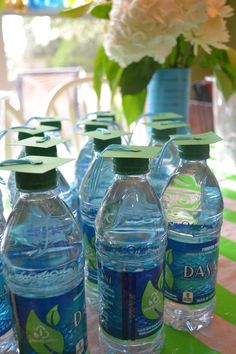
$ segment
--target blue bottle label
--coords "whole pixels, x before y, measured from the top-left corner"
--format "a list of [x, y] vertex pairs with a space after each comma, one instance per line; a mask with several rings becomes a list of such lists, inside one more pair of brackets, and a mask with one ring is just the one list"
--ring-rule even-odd
[[59, 296], [47, 298], [28, 298], [16, 295], [12, 293], [12, 301], [15, 314], [20, 351], [25, 354], [30, 354], [35, 353], [42, 354], [51, 353], [84, 354], [87, 348], [86, 325], [86, 320], [84, 294], [84, 281], [79, 286], [67, 293]]
[[165, 271], [165, 297], [175, 302], [183, 304], [190, 304], [194, 305], [203, 303], [208, 301], [214, 297], [217, 271], [217, 265], [219, 250], [219, 242], [218, 237], [214, 240], [198, 244], [180, 242], [169, 238], [166, 252]]
[[94, 227], [83, 221], [82, 223], [83, 233], [83, 237], [85, 249], [85, 256], [87, 268], [87, 280], [88, 280], [94, 284], [97, 285], [97, 263], [96, 259], [95, 240], [95, 231]]
[[120, 272], [112, 270], [99, 264], [99, 288], [101, 299], [100, 305], [102, 310], [100, 314], [100, 324], [103, 330], [109, 335], [118, 339], [125, 340], [133, 340], [151, 337], [161, 328], [163, 321], [163, 288], [164, 284], [163, 273], [163, 264], [148, 270], [133, 272]]
[[2, 263], [0, 261], [0, 337], [8, 332], [12, 327], [12, 315], [9, 297], [9, 294], [3, 275]]

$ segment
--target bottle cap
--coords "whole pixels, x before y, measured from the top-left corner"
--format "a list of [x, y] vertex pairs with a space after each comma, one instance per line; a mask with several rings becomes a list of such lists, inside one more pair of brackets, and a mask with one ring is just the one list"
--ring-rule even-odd
[[13, 145], [16, 145], [25, 146], [25, 149], [26, 155], [35, 155], [46, 156], [57, 157], [57, 150], [56, 146], [69, 140], [57, 137], [52, 138], [48, 136], [44, 136], [46, 137], [33, 137], [22, 140]]
[[107, 157], [113, 158], [113, 163], [114, 171], [118, 174], [125, 174], [129, 175], [136, 174], [143, 174], [149, 172], [149, 159], [157, 157], [161, 151], [161, 147], [143, 146], [122, 145], [115, 147], [111, 147], [111, 150], [107, 149], [106, 151], [102, 152], [102, 156]]
[[217, 135], [213, 132], [209, 132], [207, 133], [200, 134], [196, 134], [176, 135], [172, 135], [171, 138], [174, 139], [175, 144], [178, 146], [179, 154], [181, 158], [192, 160], [197, 160], [206, 159], [210, 157], [209, 151], [210, 151], [209, 145], [218, 142], [222, 140], [222, 138]]
[[[18, 132], [18, 140], [22, 140], [33, 136], [39, 136], [43, 137], [44, 136], [44, 132], [46, 132], [50, 130], [48, 126], [42, 126], [38, 127], [13, 127], [9, 129], [9, 131], [16, 132]], [[56, 130], [58, 128], [52, 127], [51, 126], [52, 130]]]
[[51, 189], [56, 187], [57, 183], [57, 175], [56, 168], [62, 165], [72, 161], [74, 159], [52, 157], [40, 156], [32, 156], [30, 155], [25, 158], [14, 160], [6, 160], [0, 163], [0, 170], [6, 170], [16, 172], [16, 184], [17, 188], [24, 190], [31, 191]]
[[39, 125], [55, 127], [58, 129], [56, 130], [61, 130], [62, 128], [62, 121], [68, 119], [61, 117], [38, 117], [37, 119], [41, 120], [40, 121]]
[[94, 142], [94, 147], [95, 151], [101, 151], [105, 149], [108, 146], [112, 144], [121, 144], [121, 137], [129, 134], [131, 134], [126, 132], [117, 130], [111, 131], [105, 129], [99, 130], [84, 133], [84, 135], [92, 137]]
[[152, 128], [152, 135], [157, 139], [167, 141], [165, 140], [169, 140], [170, 135], [172, 135], [176, 134], [178, 128], [188, 127], [190, 125], [186, 123], [176, 122], [175, 122], [168, 120], [164, 121], [156, 122], [158, 121], [147, 123], [143, 123], [146, 125]]

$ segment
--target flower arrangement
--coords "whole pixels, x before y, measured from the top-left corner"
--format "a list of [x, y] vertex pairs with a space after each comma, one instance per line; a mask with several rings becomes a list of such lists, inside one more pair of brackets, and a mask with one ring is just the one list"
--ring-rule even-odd
[[226, 25], [226, 19], [233, 15], [233, 9], [226, 4], [226, 0], [126, 0], [101, 1], [86, 0], [82, 6], [63, 13], [65, 15], [81, 16], [85, 13], [89, 13], [94, 16], [108, 19], [108, 24], [104, 39], [104, 46], [99, 49], [95, 58], [94, 71], [94, 86], [99, 97], [101, 88], [101, 81], [105, 75], [108, 80], [113, 93], [119, 86], [122, 96], [123, 108], [131, 123], [143, 111], [146, 97], [146, 88], [152, 76], [157, 69], [162, 68], [190, 67], [196, 61], [211, 68], [226, 99], [236, 90], [236, 55], [232, 48], [228, 48], [229, 35]]

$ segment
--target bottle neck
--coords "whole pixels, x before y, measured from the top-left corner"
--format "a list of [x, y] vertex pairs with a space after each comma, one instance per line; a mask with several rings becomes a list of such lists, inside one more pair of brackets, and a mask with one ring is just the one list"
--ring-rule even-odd
[[134, 182], [133, 181], [137, 182], [140, 181], [138, 182], [146, 181], [147, 179], [147, 173], [143, 174], [134, 174], [130, 175], [132, 174], [127, 175], [123, 174], [116, 174], [116, 179], [122, 181], [130, 181]]
[[203, 167], [205, 166], [206, 168], [207, 164], [207, 159], [201, 159], [203, 160], [196, 159], [198, 160], [190, 159], [192, 160], [181, 158], [180, 159], [179, 166], [182, 167], [180, 166], [184, 167], [187, 166], [191, 168], [191, 167], [195, 169], [201, 166]]
[[51, 189], [35, 191], [34, 190], [30, 191], [23, 190], [19, 190], [20, 194], [20, 198], [26, 200], [32, 200], [36, 201], [36, 200], [53, 198], [54, 197], [58, 195], [56, 187]]
[[163, 146], [169, 139], [170, 138], [164, 139], [160, 139], [153, 135], [152, 138], [152, 146]]

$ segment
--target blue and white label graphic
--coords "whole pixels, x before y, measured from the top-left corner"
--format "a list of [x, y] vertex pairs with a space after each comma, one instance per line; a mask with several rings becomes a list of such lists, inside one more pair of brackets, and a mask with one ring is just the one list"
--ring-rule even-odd
[[83, 282], [78, 287], [67, 293], [56, 297], [32, 299], [12, 294], [12, 302], [14, 307], [20, 350], [23, 354], [33, 354], [31, 353], [44, 354], [50, 353], [57, 354], [85, 354], [87, 349], [86, 324], [85, 306], [84, 295], [84, 286]]
[[199, 244], [187, 243], [180, 242], [169, 238], [166, 252], [165, 273], [165, 297], [175, 302], [183, 304], [190, 304], [194, 305], [203, 303], [208, 301], [214, 297], [217, 271], [217, 265], [219, 249], [218, 245], [219, 241], [218, 239]]
[[10, 303], [9, 298], [9, 294], [3, 275], [2, 263], [0, 261], [0, 337], [5, 334], [11, 329], [12, 325], [12, 316]]
[[88, 274], [87, 275], [87, 280], [97, 285], [97, 263], [96, 259], [95, 238], [95, 228], [83, 221], [82, 223], [83, 233], [83, 237], [85, 249], [85, 256]]
[[99, 264], [99, 289], [101, 297], [101, 306], [100, 323], [103, 330], [109, 335], [122, 340], [133, 340], [151, 337], [161, 328], [163, 321], [163, 288], [164, 284], [163, 273], [163, 265], [148, 270], [133, 272], [118, 272], [110, 269]]

